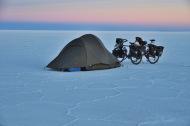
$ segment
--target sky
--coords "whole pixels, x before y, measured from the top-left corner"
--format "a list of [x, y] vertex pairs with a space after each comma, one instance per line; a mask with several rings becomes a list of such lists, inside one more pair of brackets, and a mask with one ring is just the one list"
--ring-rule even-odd
[[16, 22], [49, 23], [79, 23], [86, 24], [84, 23], [91, 24], [114, 24], [118, 25], [123, 24], [139, 25], [143, 25], [148, 26], [148, 25], [161, 26], [169, 26], [190, 27], [190, 0], [75, 0], [77, 1], [69, 0], [0, 0], [0, 22]]

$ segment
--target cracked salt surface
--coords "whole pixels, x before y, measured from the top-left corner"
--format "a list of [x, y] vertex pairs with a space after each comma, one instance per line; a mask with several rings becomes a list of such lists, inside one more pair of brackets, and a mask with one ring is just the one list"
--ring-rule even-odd
[[[189, 32], [135, 32], [102, 32], [72, 31], [68, 32], [60, 31], [0, 31], [0, 85], [0, 126], [90, 126], [179, 126], [190, 126], [190, 83], [190, 67], [190, 59], [188, 57], [190, 45]], [[145, 61], [141, 64], [137, 66], [132, 64], [128, 61], [124, 62], [122, 67], [114, 69], [106, 70], [82, 72], [59, 72], [43, 69], [59, 52], [69, 41], [86, 33], [92, 33], [100, 37], [103, 41], [106, 47], [111, 51], [114, 44], [115, 36], [131, 39], [130, 41], [137, 36], [141, 36], [147, 40], [152, 38], [156, 38], [160, 44], [165, 46], [164, 54], [159, 63], [154, 65], [149, 64]]]

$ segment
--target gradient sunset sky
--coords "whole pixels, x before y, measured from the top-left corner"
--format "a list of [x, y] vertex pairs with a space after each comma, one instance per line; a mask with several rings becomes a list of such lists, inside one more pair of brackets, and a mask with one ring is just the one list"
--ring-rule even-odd
[[30, 22], [61, 23], [89, 23], [94, 24], [92, 23], [99, 24], [122, 24], [143, 25], [171, 26], [190, 26], [190, 0], [75, 0], [77, 1], [71, 0], [0, 0], [0, 22]]

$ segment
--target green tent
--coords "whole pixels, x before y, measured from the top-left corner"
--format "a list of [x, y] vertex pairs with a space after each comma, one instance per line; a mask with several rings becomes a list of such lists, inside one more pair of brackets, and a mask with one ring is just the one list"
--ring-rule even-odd
[[118, 67], [120, 66], [120, 62], [117, 59], [117, 58], [112, 55], [105, 47], [99, 38], [94, 35], [90, 34], [87, 34], [75, 39], [66, 45], [57, 57], [51, 62], [46, 66], [49, 68], [50, 68], [58, 70], [67, 70], [73, 68], [79, 68], [82, 70], [91, 70], [106, 69]]

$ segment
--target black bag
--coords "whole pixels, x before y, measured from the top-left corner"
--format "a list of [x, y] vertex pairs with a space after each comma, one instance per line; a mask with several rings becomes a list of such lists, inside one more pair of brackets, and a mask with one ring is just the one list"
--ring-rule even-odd
[[123, 51], [125, 50], [115, 49], [113, 51], [112, 49], [112, 53], [115, 57], [119, 58], [122, 58], [125, 52]]
[[119, 44], [123, 44], [123, 39], [121, 38], [116, 38], [116, 43]]
[[164, 48], [163, 46], [156, 46], [156, 54], [157, 56], [161, 56], [163, 52]]
[[136, 41], [139, 42], [140, 45], [143, 46], [147, 44], [147, 42], [145, 41], [143, 41], [143, 39], [139, 37], [136, 37]]
[[154, 57], [154, 55], [159, 56], [161, 56], [163, 52], [164, 48], [163, 46], [157, 46], [153, 44], [148, 44], [149, 48], [149, 54], [153, 55]]

